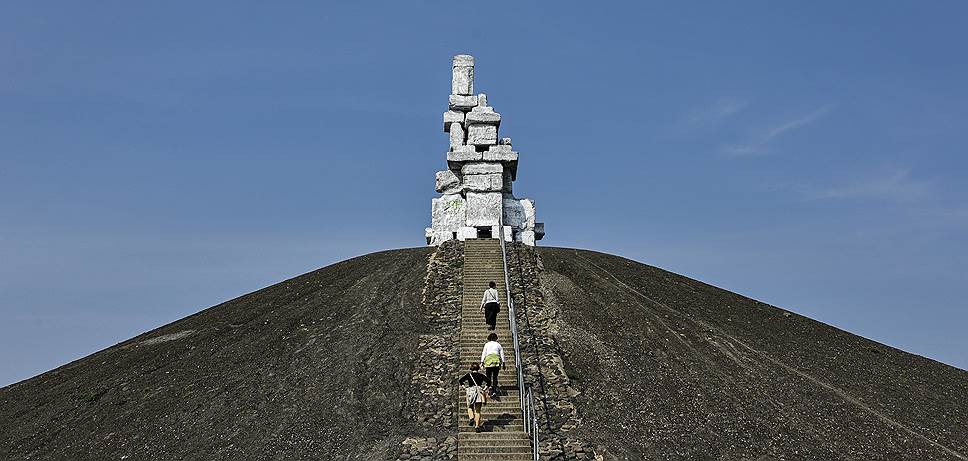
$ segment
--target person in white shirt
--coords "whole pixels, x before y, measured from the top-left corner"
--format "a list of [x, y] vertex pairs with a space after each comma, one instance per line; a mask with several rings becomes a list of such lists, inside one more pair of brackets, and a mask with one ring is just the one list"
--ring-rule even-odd
[[489, 288], [485, 290], [481, 305], [481, 312], [483, 312], [485, 317], [485, 322], [487, 325], [489, 330], [495, 330], [497, 315], [500, 310], [499, 300], [495, 282], [491, 281], [489, 284]]
[[481, 356], [481, 364], [485, 369], [485, 373], [490, 385], [490, 393], [496, 396], [498, 388], [498, 376], [499, 370], [505, 366], [505, 360], [503, 348], [498, 341], [498, 337], [496, 333], [490, 333], [487, 338], [488, 342], [484, 345]]

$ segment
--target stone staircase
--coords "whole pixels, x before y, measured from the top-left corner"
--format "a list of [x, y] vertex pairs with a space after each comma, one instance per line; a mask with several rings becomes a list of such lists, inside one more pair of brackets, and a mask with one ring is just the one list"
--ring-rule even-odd
[[529, 461], [533, 459], [528, 435], [524, 432], [512, 339], [509, 324], [500, 241], [496, 239], [467, 239], [464, 246], [463, 287], [460, 339], [460, 358], [462, 370], [467, 370], [470, 365], [479, 361], [482, 348], [489, 333], [480, 310], [481, 297], [491, 280], [497, 284], [501, 306], [495, 331], [505, 350], [506, 365], [499, 375], [500, 390], [498, 399], [490, 399], [482, 410], [485, 432], [475, 433], [473, 427], [468, 425], [466, 414], [466, 400], [463, 388], [458, 389], [456, 397], [459, 417], [458, 461]]

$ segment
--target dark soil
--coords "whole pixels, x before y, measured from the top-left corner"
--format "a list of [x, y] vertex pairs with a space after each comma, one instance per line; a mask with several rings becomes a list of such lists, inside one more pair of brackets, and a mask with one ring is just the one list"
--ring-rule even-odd
[[[420, 360], [419, 343], [442, 332], [440, 312], [421, 303], [431, 248], [420, 248], [377, 253], [348, 260], [229, 301], [26, 381], [0, 389], [0, 459], [388, 459], [399, 455], [404, 437], [445, 439], [454, 429], [427, 427], [429, 410], [420, 405], [421, 380], [411, 364]], [[588, 251], [542, 248], [541, 291], [549, 310], [561, 310], [551, 341], [562, 358], [580, 423], [568, 433], [612, 457], [633, 459], [964, 459], [968, 447], [968, 372], [915, 356], [703, 283], [622, 258]], [[428, 279], [436, 298], [446, 299], [447, 283]]]
[[581, 422], [572, 435], [593, 443], [620, 459], [878, 459], [891, 460], [964, 459], [968, 452], [968, 372], [883, 345], [830, 326], [697, 281], [630, 260], [597, 252], [541, 247], [543, 300], [560, 308], [564, 319], [557, 341], [571, 385], [581, 392], [574, 399]]
[[26, 381], [0, 389], [0, 459], [130, 460], [155, 459], [384, 459], [394, 457], [405, 434], [428, 433], [413, 418], [412, 358], [419, 335], [433, 328], [421, 315], [421, 294], [432, 248], [420, 248], [377, 253], [348, 260], [234, 299]]

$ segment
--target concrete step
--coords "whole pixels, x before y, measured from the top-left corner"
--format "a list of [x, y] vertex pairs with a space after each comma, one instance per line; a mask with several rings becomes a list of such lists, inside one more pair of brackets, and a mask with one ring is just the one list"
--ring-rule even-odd
[[[499, 379], [503, 381], [506, 376], [516, 377], [516, 362], [513, 357], [507, 359], [504, 364], [505, 368], [500, 371]], [[461, 371], [468, 371], [470, 366], [474, 364], [480, 364], [479, 357], [479, 352], [474, 356], [460, 359]]]
[[[509, 403], [505, 406], [498, 408], [489, 403], [481, 409], [481, 414], [484, 415], [485, 419], [495, 419], [502, 416], [505, 419], [521, 419], [521, 406], [516, 403], [518, 402], [513, 402], [514, 404]], [[467, 415], [467, 403], [460, 401], [457, 405], [461, 415], [466, 419]]]
[[[470, 360], [479, 359], [482, 351], [482, 348], [486, 341], [484, 340], [470, 340], [466, 341], [461, 341], [459, 345], [462, 354], [472, 354], [476, 357], [465, 357], [465, 359]], [[505, 348], [504, 354], [505, 360], [514, 360], [514, 353]]]
[[[515, 376], [508, 376], [501, 374], [499, 379], [500, 383], [499, 387], [498, 402], [505, 402], [509, 399], [516, 401], [519, 397], [519, 393], [517, 385], [515, 381], [508, 381]], [[459, 387], [455, 387], [455, 392], [458, 392], [459, 398], [463, 400], [465, 393], [465, 389], [461, 386]], [[489, 402], [493, 402], [493, 400], [489, 400]]]
[[469, 453], [465, 454], [459, 451], [458, 458], [461, 461], [532, 461], [531, 453], [523, 454], [502, 454], [480, 453]]
[[[516, 387], [509, 390], [502, 383], [501, 388], [501, 392], [497, 398], [491, 397], [488, 398], [488, 403], [484, 406], [492, 406], [496, 408], [512, 407], [519, 408], [520, 406], [520, 395]], [[456, 399], [457, 403], [462, 404], [466, 410], [466, 393], [462, 388], [461, 390], [453, 394]]]
[[[512, 417], [520, 417], [520, 403], [517, 398], [512, 399], [505, 397], [498, 403], [494, 403], [494, 400], [489, 400], [483, 409], [488, 409], [488, 407], [493, 407], [493, 409], [488, 411], [499, 412], [506, 412], [510, 413]], [[456, 403], [460, 407], [462, 415], [466, 410], [466, 400], [463, 396], [459, 396]]]
[[[508, 423], [500, 421], [487, 420], [483, 421], [484, 430], [487, 431], [497, 432], [520, 431], [524, 432], [523, 425], [520, 420], [515, 423]], [[459, 428], [459, 432], [475, 432], [473, 427], [468, 426], [465, 424]]]
[[[483, 347], [487, 342], [486, 335], [481, 335], [476, 337], [473, 336], [461, 337], [459, 339], [461, 347], [476, 347], [479, 355]], [[513, 356], [513, 348], [509, 347], [505, 342], [512, 342], [511, 333], [502, 333], [498, 331], [496, 332], [499, 342], [502, 342], [502, 346], [504, 347], [504, 353], [506, 357]]]
[[[501, 400], [497, 401], [492, 399], [488, 400], [488, 403], [483, 407], [486, 409], [490, 408], [494, 411], [515, 411], [520, 412], [520, 405], [517, 396], [513, 399], [508, 396], [504, 396]], [[466, 400], [462, 393], [457, 400], [459, 405], [463, 405], [466, 411]]]
[[[509, 390], [501, 382], [501, 392], [496, 399], [492, 397], [488, 398], [487, 406], [493, 405], [497, 407], [512, 406], [520, 406], [520, 394], [516, 387]], [[466, 410], [466, 393], [462, 388], [461, 390], [453, 394], [457, 402], [457, 403], [463, 404]]]
[[[479, 355], [483, 347], [488, 341], [486, 338], [487, 335], [481, 335], [477, 336], [463, 336], [458, 339], [461, 347], [476, 347]], [[506, 342], [512, 342], [510, 333], [503, 334], [500, 332], [496, 332], [498, 339], [504, 346], [504, 353], [506, 357], [513, 356], [514, 353], [513, 348], [510, 348], [502, 343]]]
[[[485, 406], [491, 406], [500, 407], [511, 406], [520, 407], [520, 395], [516, 387], [510, 390], [506, 389], [502, 382], [502, 392], [497, 399], [489, 397], [488, 402]], [[454, 393], [458, 404], [462, 404], [466, 410], [466, 394], [463, 389]]]
[[530, 447], [495, 447], [491, 448], [483, 447], [470, 447], [463, 451], [459, 451], [458, 460], [478, 460], [482, 459], [491, 460], [515, 460], [530, 459]]
[[478, 325], [470, 325], [465, 322], [462, 326], [462, 334], [468, 335], [463, 338], [474, 339], [485, 339], [489, 334], [494, 333], [498, 335], [499, 340], [506, 349], [508, 348], [504, 343], [513, 338], [509, 328], [498, 323], [495, 329], [492, 330], [487, 328], [482, 322]]
[[461, 443], [470, 441], [489, 440], [500, 441], [523, 440], [530, 441], [530, 436], [523, 431], [516, 433], [512, 431], [506, 431], [508, 432], [494, 433], [460, 433], [458, 436], [458, 443]]
[[467, 447], [463, 454], [526, 454], [530, 453], [530, 446], [525, 446], [509, 445], [511, 446], [495, 445], [490, 446], [482, 445], [478, 446]]
[[[476, 351], [478, 358], [486, 341], [488, 340], [482, 338], [478, 339], [465, 339], [461, 338], [459, 346], [463, 349], [461, 350], [467, 352]], [[504, 351], [504, 356], [509, 359], [513, 357], [514, 353], [513, 349], [510, 349], [505, 346]], [[504, 339], [504, 337], [498, 333], [499, 339]]]
[[[480, 359], [481, 347], [477, 342], [472, 345], [461, 346], [460, 352], [463, 357], [461, 359], [461, 363], [469, 366], [474, 363], [480, 363]], [[516, 365], [516, 360], [513, 354], [510, 354], [505, 350], [505, 361], [504, 363], [505, 369], [500, 371], [502, 374], [515, 372], [513, 365]]]
[[488, 454], [472, 453], [464, 454], [459, 452], [458, 459], [461, 461], [531, 461], [532, 459], [531, 454]]
[[[505, 402], [510, 398], [517, 399], [519, 396], [518, 388], [515, 382], [509, 382], [505, 383], [505, 377], [502, 373], [499, 378], [500, 384], [500, 389], [498, 397], [500, 402]], [[465, 389], [461, 387], [457, 388], [462, 399], [465, 394]]]
[[[514, 411], [488, 411], [482, 410], [482, 416], [485, 421], [492, 420], [498, 420], [507, 421], [510, 423], [519, 424], [523, 424], [521, 417], [515, 417]], [[464, 417], [466, 425], [466, 409], [465, 411]], [[519, 409], [516, 413], [520, 413]]]
[[[519, 446], [515, 445], [509, 446], [498, 445], [490, 446], [483, 445], [481, 446], [474, 446], [468, 447], [463, 451], [459, 451], [459, 459], [464, 460], [468, 456], [489, 456], [484, 459], [496, 459], [492, 456], [530, 456], [530, 446]], [[512, 458], [516, 460], [521, 458]]]
[[[481, 345], [464, 345], [460, 347], [460, 355], [461, 371], [466, 371], [468, 366], [475, 363], [480, 363]], [[505, 358], [504, 369], [501, 370], [501, 375], [502, 377], [508, 374], [512, 374], [516, 373], [515, 366], [517, 362], [515, 357], [512, 351], [505, 350]]]
[[484, 438], [476, 440], [467, 440], [459, 441], [459, 446], [469, 448], [467, 449], [482, 447], [524, 447], [530, 449], [530, 440], [522, 438], [520, 439], [496, 439], [492, 438], [482, 439]]

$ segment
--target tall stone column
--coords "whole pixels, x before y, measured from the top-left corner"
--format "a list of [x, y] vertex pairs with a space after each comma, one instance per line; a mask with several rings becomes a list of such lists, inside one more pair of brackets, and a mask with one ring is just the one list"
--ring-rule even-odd
[[452, 94], [457, 95], [472, 95], [474, 91], [474, 60], [473, 56], [467, 55], [457, 55], [453, 58], [452, 75]]

